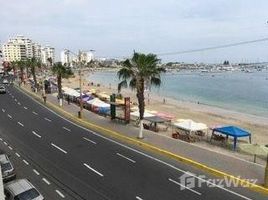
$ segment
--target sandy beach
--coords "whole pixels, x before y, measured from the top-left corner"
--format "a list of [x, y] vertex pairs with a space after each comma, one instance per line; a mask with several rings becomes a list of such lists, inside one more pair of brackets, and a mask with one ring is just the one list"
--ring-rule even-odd
[[[174, 115], [178, 119], [191, 119], [195, 121], [204, 123], [208, 125], [209, 127], [217, 125], [235, 125], [246, 129], [252, 133], [252, 142], [260, 144], [268, 144], [267, 129], [268, 131], [268, 119], [263, 117], [256, 116], [223, 109], [206, 105], [194, 103], [178, 101], [170, 98], [160, 97], [153, 94], [149, 94], [149, 100], [148, 97], [148, 93], [145, 92], [145, 97], [146, 109], [159, 111], [167, 113]], [[97, 86], [98, 83], [96, 83], [92, 86], [88, 86], [89, 81], [84, 79], [83, 80], [83, 90], [89, 89], [93, 88], [100, 92], [105, 92], [108, 94], [117, 93], [117, 88], [103, 85]], [[63, 81], [63, 85], [70, 87], [75, 88], [79, 87], [79, 78], [75, 77]], [[121, 92], [125, 97], [129, 96], [132, 102], [137, 102], [135, 91], [128, 89], [124, 89]], [[87, 77], [85, 74], [83, 78]], [[165, 98], [165, 104], [163, 100]]]

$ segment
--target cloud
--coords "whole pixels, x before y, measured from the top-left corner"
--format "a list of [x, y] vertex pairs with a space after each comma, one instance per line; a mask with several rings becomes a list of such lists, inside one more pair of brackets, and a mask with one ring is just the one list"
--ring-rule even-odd
[[[96, 53], [101, 55], [118, 56], [130, 53], [135, 49], [148, 52], [164, 52], [177, 51], [197, 48], [240, 41], [260, 38], [266, 35], [268, 28], [266, 22], [268, 2], [264, 0], [260, 0], [256, 3], [250, 0], [201, 0], [167, 0], [163, 1], [157, 0], [112, 0], [40, 0], [36, 1], [28, 0], [19, 1], [11, 0], [9, 1], [1, 0], [0, 15], [1, 20], [0, 23], [1, 30], [0, 35], [0, 41], [5, 41], [9, 37], [18, 34], [23, 34], [41, 43], [48, 43], [54, 46], [59, 51], [63, 48], [70, 48], [74, 50], [80, 49], [97, 49]], [[222, 52], [216, 55], [211, 56], [211, 60], [215, 60], [220, 59]], [[261, 54], [253, 50], [250, 53], [257, 57]], [[186, 57], [195, 59], [195, 55], [187, 55]], [[172, 58], [169, 57], [165, 59], [177, 59], [177, 55]]]

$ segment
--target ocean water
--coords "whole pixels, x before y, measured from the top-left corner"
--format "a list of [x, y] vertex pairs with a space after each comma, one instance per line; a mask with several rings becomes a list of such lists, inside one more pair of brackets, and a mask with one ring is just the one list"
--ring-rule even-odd
[[[268, 117], [268, 71], [264, 71], [260, 72], [249, 73], [239, 72], [209, 73], [189, 72], [167, 73], [162, 75], [162, 84], [160, 88], [151, 88], [151, 92], [163, 96], [173, 98], [177, 100], [205, 104], [239, 112], [251, 114], [259, 116]], [[89, 80], [103, 85], [110, 86], [108, 85], [116, 86], [119, 82], [116, 72], [96, 72], [90, 75]]]

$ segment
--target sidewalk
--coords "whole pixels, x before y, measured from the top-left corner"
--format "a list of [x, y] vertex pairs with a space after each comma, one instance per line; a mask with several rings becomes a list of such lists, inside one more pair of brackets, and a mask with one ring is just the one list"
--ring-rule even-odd
[[[165, 136], [146, 130], [144, 130], [144, 138], [142, 141], [151, 145], [170, 152], [177, 155], [193, 160], [207, 166], [226, 173], [231, 175], [245, 179], [257, 179], [259, 184], [263, 184], [264, 178], [264, 167], [260, 165], [241, 159], [226, 155], [206, 149], [199, 147], [199, 146]], [[138, 128], [131, 125], [127, 125], [111, 121], [107, 116], [107, 118], [98, 115], [83, 108], [83, 119], [89, 122], [113, 131], [124, 134], [126, 136], [136, 139], [138, 134]], [[68, 105], [64, 100], [62, 108], [67, 112], [73, 115], [77, 116], [80, 109], [77, 105], [73, 104]], [[54, 104], [54, 105], [58, 105], [58, 100], [55, 96], [48, 94], [47, 97], [47, 101]]]

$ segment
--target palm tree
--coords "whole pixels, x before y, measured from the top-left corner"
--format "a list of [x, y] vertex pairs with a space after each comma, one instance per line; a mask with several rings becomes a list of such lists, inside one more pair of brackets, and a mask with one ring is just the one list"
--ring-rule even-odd
[[16, 64], [15, 65], [20, 71], [20, 75], [21, 83], [25, 82], [24, 81], [24, 70], [26, 65], [25, 61], [21, 60], [17, 60], [19, 61], [16, 61], [12, 64]]
[[34, 57], [32, 58], [30, 58], [26, 60], [27, 65], [33, 77], [34, 85], [34, 87], [37, 91], [38, 85], [36, 75], [36, 68], [39, 68], [40, 69], [42, 65], [40, 60]]
[[49, 64], [49, 67], [51, 67], [53, 63], [53, 61], [51, 57], [48, 57], [47, 60]]
[[146, 83], [153, 86], [161, 86], [161, 73], [166, 71], [165, 69], [157, 65], [161, 62], [160, 61], [155, 54], [147, 54], [138, 53], [134, 52], [133, 57], [124, 61], [121, 68], [118, 73], [119, 80], [123, 80], [118, 84], [118, 90], [120, 93], [121, 87], [128, 87], [128, 81], [131, 88], [136, 90], [136, 95], [138, 100], [138, 104], [140, 116], [139, 115], [140, 121], [140, 129], [139, 133], [138, 138], [143, 138], [143, 132], [142, 134], [143, 126], [143, 122], [145, 106], [144, 97], [144, 91]]
[[16, 76], [16, 71], [17, 65], [17, 61], [11, 61], [10, 64], [11, 70], [13, 70], [14, 76], [15, 78]]
[[51, 69], [53, 74], [57, 76], [58, 95], [58, 96], [60, 100], [60, 106], [62, 106], [62, 78], [68, 78], [73, 75], [73, 74], [72, 70], [68, 67], [67, 67], [60, 62], [58, 62], [54, 64]]

